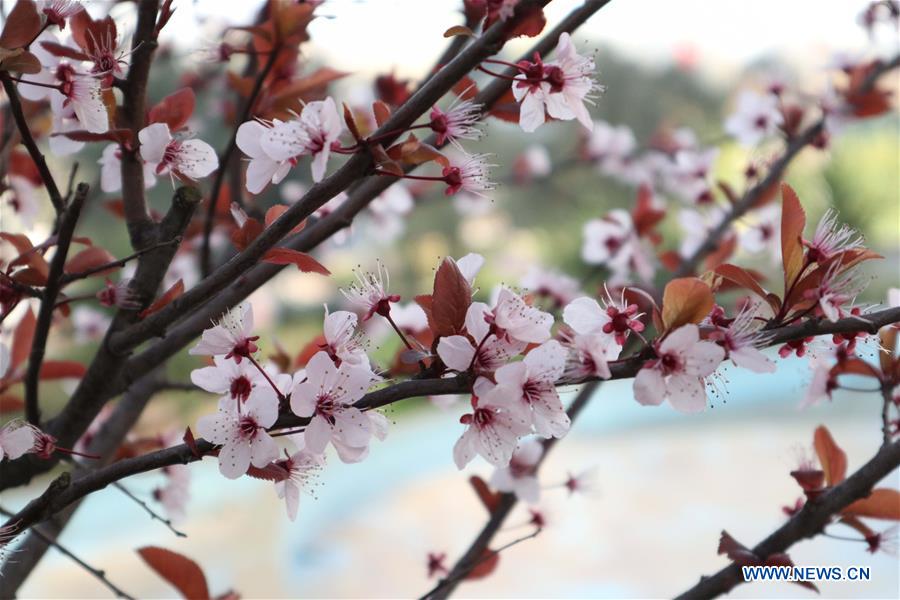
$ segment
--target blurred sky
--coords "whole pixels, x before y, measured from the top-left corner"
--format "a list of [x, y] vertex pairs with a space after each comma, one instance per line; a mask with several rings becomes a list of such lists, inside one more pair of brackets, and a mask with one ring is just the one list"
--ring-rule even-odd
[[[693, 63], [712, 76], [728, 77], [739, 66], [777, 52], [781, 58], [808, 66], [823, 65], [822, 56], [830, 56], [831, 49], [866, 50], [869, 36], [854, 21], [867, 4], [866, 0], [823, 1], [819, 0], [758, 0], [750, 3], [742, 0], [614, 0], [576, 33], [576, 38], [607, 44], [639, 61], [655, 63], [676, 60]], [[330, 66], [358, 74], [380, 72], [395, 66], [402, 75], [417, 75], [429, 69], [447, 42], [441, 35], [450, 26], [461, 22], [461, 0], [328, 0], [316, 12], [322, 16], [310, 26], [314, 54], [329, 61]], [[260, 2], [198, 0], [193, 3], [180, 3], [168, 35], [179, 46], [197, 43], [197, 20], [246, 24], [251, 21]], [[580, 4], [580, 0], [553, 0], [545, 10], [551, 25]], [[896, 38], [886, 34], [879, 42], [886, 51], [896, 50]], [[510, 51], [521, 52], [531, 43], [522, 38], [509, 45]]]

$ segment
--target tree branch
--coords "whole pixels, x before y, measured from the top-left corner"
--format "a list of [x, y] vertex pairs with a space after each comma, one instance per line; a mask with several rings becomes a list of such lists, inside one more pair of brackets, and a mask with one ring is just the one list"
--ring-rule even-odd
[[[800, 511], [783, 525], [752, 549], [756, 555], [764, 558], [787, 550], [796, 542], [813, 537], [820, 533], [836, 514], [853, 502], [869, 495], [874, 485], [900, 465], [900, 440], [882, 446], [876, 455], [852, 475], [841, 483], [829, 489], [814, 500], [809, 500]], [[713, 598], [728, 592], [743, 582], [740, 565], [733, 563], [713, 575], [704, 577], [693, 587], [676, 597], [676, 600], [689, 600]]]
[[49, 196], [51, 202], [58, 216], [62, 213], [65, 207], [64, 201], [43, 155], [39, 149], [30, 131], [15, 84], [7, 71], [0, 71], [0, 79], [9, 101], [9, 106], [23, 143], [36, 166]]
[[80, 183], [72, 201], [63, 211], [60, 217], [55, 253], [49, 267], [46, 286], [44, 288], [29, 356], [29, 360], [24, 382], [25, 388], [25, 415], [29, 423], [40, 427], [39, 388], [40, 370], [44, 357], [57, 297], [61, 289], [65, 263], [74, 232], [89, 189], [88, 184]]

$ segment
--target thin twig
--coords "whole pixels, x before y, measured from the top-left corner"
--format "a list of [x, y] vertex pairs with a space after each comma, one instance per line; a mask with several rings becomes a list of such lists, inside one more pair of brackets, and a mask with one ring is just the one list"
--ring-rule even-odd
[[126, 488], [120, 482], [114, 482], [113, 486], [144, 509], [151, 517], [152, 519], [162, 523], [173, 533], [178, 537], [187, 537], [187, 534], [175, 528], [171, 520], [162, 516], [157, 513], [143, 500], [139, 498]]
[[95, 274], [100, 273], [115, 268], [123, 267], [128, 262], [137, 258], [146, 253], [168, 245], [176, 245], [180, 244], [182, 240], [181, 235], [173, 239], [161, 241], [136, 251], [129, 255], [83, 271], [74, 273], [65, 273], [61, 279], [61, 284], [65, 285], [77, 280], [87, 278]]
[[40, 413], [38, 393], [41, 366], [43, 362], [54, 310], [56, 306], [56, 299], [62, 286], [61, 281], [71, 241], [85, 200], [89, 191], [89, 185], [80, 183], [72, 201], [64, 210], [59, 221], [59, 229], [55, 253], [50, 264], [33, 337], [25, 379], [25, 413], [27, 421], [36, 426], [40, 426]]

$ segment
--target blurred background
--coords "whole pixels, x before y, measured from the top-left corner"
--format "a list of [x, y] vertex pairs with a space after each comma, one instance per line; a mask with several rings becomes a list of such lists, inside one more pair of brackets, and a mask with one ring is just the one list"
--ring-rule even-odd
[[[837, 393], [830, 404], [799, 410], [810, 376], [806, 361], [792, 358], [768, 376], [728, 368], [708, 411], [696, 417], [636, 404], [629, 380], [604, 384], [568, 437], [559, 444], [541, 471], [543, 513], [550, 524], [540, 536], [504, 551], [492, 577], [460, 586], [459, 597], [647, 598], [674, 595], [727, 563], [715, 551], [721, 529], [751, 547], [783, 521], [782, 505], [792, 505], [800, 492], [788, 473], [810, 449], [814, 427], [826, 423], [856, 468], [873, 455], [880, 441], [880, 399], [873, 394]], [[385, 443], [373, 442], [370, 457], [360, 466], [330, 460], [312, 497], [303, 497], [297, 522], [290, 523], [270, 483], [245, 478], [232, 482], [221, 478], [212, 459], [191, 466], [192, 484], [183, 539], [174, 536], [116, 490], [99, 491], [82, 506], [60, 540], [131, 593], [144, 597], [174, 597], [174, 592], [131, 550], [157, 544], [194, 558], [206, 571], [213, 594], [235, 589], [246, 597], [412, 597], [428, 591], [426, 553], [446, 552], [451, 565], [479, 531], [487, 516], [466, 481], [470, 474], [490, 475], [490, 466], [479, 460], [458, 473], [450, 455], [467, 401], [438, 406], [423, 398], [396, 403], [386, 414], [394, 424]], [[484, 138], [466, 150], [492, 153], [498, 187], [487, 200], [446, 199], [439, 190], [413, 189], [416, 207], [407, 220], [362, 214], [343, 243], [329, 243], [316, 253], [333, 277], [306, 276], [289, 269], [251, 298], [264, 353], [275, 353], [277, 342], [293, 356], [321, 331], [322, 305], [346, 309], [337, 289], [351, 282], [353, 267], [372, 268], [377, 256], [390, 270], [392, 289], [408, 300], [429, 290], [440, 257], [479, 252], [487, 261], [478, 279], [481, 300], [500, 282], [519, 287], [533, 267], [564, 271], [595, 295], [604, 277], [581, 260], [582, 225], [614, 208], [631, 208], [636, 190], [575, 161], [581, 134], [576, 123], [552, 123], [529, 137], [513, 124], [490, 120]], [[856, 21], [868, 2], [615, 0], [572, 37], [582, 53], [593, 53], [605, 91], [592, 108], [593, 118], [630, 127], [642, 148], [660, 128], [690, 127], [702, 144], [720, 147], [713, 175], [742, 189], [745, 166], [778, 155], [777, 143], [749, 151], [724, 137], [722, 123], [740, 89], [763, 89], [774, 80], [783, 81], [795, 95], [820, 96], [837, 56], [891, 57], [900, 49], [896, 27], [879, 28], [871, 35]], [[787, 178], [805, 204], [810, 229], [829, 206], [866, 235], [868, 245], [887, 258], [865, 265], [872, 281], [861, 301], [883, 303], [888, 287], [898, 287], [900, 144], [897, 113], [849, 125], [826, 152], [807, 150], [793, 163]], [[430, 69], [446, 43], [441, 33], [461, 21], [458, 0], [329, 0], [319, 8], [302, 53], [310, 71], [323, 65], [351, 74], [333, 85], [330, 95], [363, 106], [372, 101], [374, 78], [393, 71], [397, 78], [417, 80]], [[216, 116], [223, 114], [224, 66], [208, 60], [226, 26], [251, 23], [259, 2], [180, 1], [153, 73], [151, 102], [184, 85], [185, 73], [197, 74], [198, 108], [190, 125], [200, 138], [221, 149], [229, 134]], [[796, 545], [790, 556], [800, 565], [871, 565], [872, 582], [821, 584], [824, 598], [896, 598], [900, 589], [897, 555], [866, 553], [865, 544], [821, 538]], [[64, 557], [51, 550], [22, 590], [22, 597], [106, 597], [109, 592]], [[136, 435], [147, 436], [180, 431], [214, 408], [215, 398], [199, 393], [166, 393], [145, 412]], [[124, 228], [97, 195], [86, 212], [84, 234], [100, 237], [117, 257], [130, 252]], [[544, 144], [557, 173], [524, 185], [516, 183], [513, 160], [531, 143]], [[82, 327], [72, 327], [70, 339], [57, 334], [49, 355], [88, 360], [96, 346]], [[291, 202], [309, 182], [305, 164], [284, 184], [258, 198], [259, 205]], [[738, 587], [734, 597], [804, 597], [811, 592], [782, 583]], [[368, 331], [375, 361], [388, 366], [399, 344], [379, 322]], [[675, 201], [661, 228], [663, 249], [677, 249], [681, 234]], [[168, 367], [168, 378], [184, 382], [201, 361], [182, 352]], [[1, 504], [17, 509], [47, 485], [46, 477], [26, 489], [4, 492]], [[520, 506], [495, 545], [527, 533], [528, 510]], [[131, 490], [148, 501], [163, 478], [154, 474], [127, 481]], [[561, 486], [569, 473], [590, 472], [589, 490], [571, 496]], [[100, 146], [80, 152], [81, 177], [94, 181]], [[69, 385], [42, 386], [49, 412], [64, 402]], [[772, 274], [771, 256], [738, 254], [734, 261]], [[554, 0], [546, 12], [551, 27], [579, 2]], [[154, 208], [164, 211], [172, 191], [165, 180], [150, 195]], [[128, 4], [111, 7], [124, 31], [135, 21]], [[533, 42], [515, 39], [503, 55], [517, 58]], [[1, 212], [3, 230], [21, 231], [16, 215]], [[48, 214], [33, 225], [32, 240], [48, 234]], [[57, 159], [50, 168], [65, 173], [69, 162]], [[191, 286], [192, 264], [178, 274]], [[107, 10], [103, 2], [93, 2], [91, 12]], [[884, 80], [897, 91], [896, 75]], [[885, 485], [898, 486], [896, 471]]]

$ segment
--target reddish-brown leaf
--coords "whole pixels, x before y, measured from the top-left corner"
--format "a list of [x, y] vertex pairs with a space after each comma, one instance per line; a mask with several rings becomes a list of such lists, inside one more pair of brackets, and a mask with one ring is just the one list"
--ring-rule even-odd
[[148, 307], [139, 314], [139, 318], [143, 319], [159, 311], [184, 293], [185, 287], [182, 279], [180, 279], [167, 290], [156, 300]]
[[662, 319], [666, 331], [671, 331], [682, 325], [690, 323], [698, 323], [712, 311], [714, 303], [714, 298], [710, 287], [700, 279], [692, 277], [674, 279], [666, 285], [663, 296]]
[[474, 80], [470, 76], [465, 76], [453, 86], [452, 91], [457, 95], [460, 100], [470, 100], [476, 96], [478, 92], [478, 87]]
[[42, 21], [35, 4], [32, 0], [18, 0], [7, 16], [5, 24], [0, 35], [0, 48], [11, 49], [21, 48], [29, 44], [38, 34], [42, 26]]
[[471, 580], [480, 579], [488, 576], [495, 570], [499, 562], [500, 554], [486, 548], [483, 552], [479, 560], [472, 568], [464, 579]]
[[843, 510], [841, 514], [873, 518], [892, 520], [900, 520], [900, 492], [894, 489], [884, 488], [874, 489], [868, 497], [858, 500], [852, 503]]
[[49, 41], [42, 41], [39, 45], [51, 54], [58, 57], [71, 59], [78, 61], [87, 61], [92, 60], [90, 56], [69, 46]]
[[720, 265], [715, 268], [715, 273], [733, 283], [752, 292], [770, 304], [776, 313], [781, 302], [772, 305], [771, 300], [771, 296], [760, 284], [757, 278], [749, 271], [733, 264], [726, 263]]
[[264, 225], [257, 220], [249, 217], [242, 227], [232, 232], [231, 237], [232, 242], [238, 250], [243, 250], [259, 236], [264, 229]]
[[14, 332], [10, 352], [10, 362], [8, 370], [10, 374], [13, 372], [28, 359], [36, 326], [36, 318], [30, 307], [28, 307], [25, 314], [17, 326]]
[[45, 286], [47, 282], [48, 268], [29, 267], [15, 272], [12, 276], [12, 279], [21, 284], [32, 286]]
[[21, 412], [24, 408], [24, 402], [20, 397], [6, 394], [0, 394], [0, 415], [7, 416], [12, 413]]
[[443, 33], [443, 37], [448, 38], [458, 36], [474, 37], [474, 32], [469, 28], [463, 25], [456, 25], [449, 28]]
[[517, 7], [517, 21], [511, 33], [508, 37], [511, 38], [522, 36], [531, 37], [535, 37], [539, 35], [546, 25], [546, 19], [542, 7], [535, 5], [523, 6]]
[[146, 546], [136, 550], [142, 559], [156, 572], [178, 590], [182, 597], [188, 600], [209, 600], [210, 596], [206, 578], [203, 571], [197, 563], [183, 555], [160, 547]]
[[32, 250], [33, 246], [28, 237], [24, 234], [17, 234], [5, 232], [0, 232], [0, 238], [8, 242], [15, 247], [20, 255]]
[[753, 565], [759, 563], [759, 557], [732, 537], [727, 531], [723, 530], [720, 535], [719, 545], [716, 552], [721, 555], [725, 555], [731, 560], [740, 565]]
[[149, 110], [148, 123], [166, 123], [173, 132], [182, 129], [195, 110], [196, 99], [193, 89], [185, 87], [180, 89], [164, 98]]
[[[25, 74], [35, 74], [40, 73], [43, 67], [38, 58], [30, 52], [18, 49], [12, 53], [7, 55], [0, 60], [2, 70], [17, 72]], [[2, 49], [0, 49], [0, 57], [2, 57]]]
[[820, 426], [816, 428], [814, 435], [814, 447], [825, 475], [826, 480], [829, 486], [833, 486], [842, 482], [846, 476], [847, 460], [845, 452], [836, 444], [829, 431], [825, 426]]
[[498, 506], [501, 499], [501, 494], [492, 490], [482, 478], [478, 476], [470, 476], [469, 481], [481, 502], [489, 513], [492, 513]]
[[[103, 248], [96, 246], [91, 246], [78, 253], [67, 261], [64, 267], [65, 273], [72, 274], [84, 272], [101, 266], [116, 260], [116, 258]], [[97, 273], [97, 275], [106, 274], [120, 267], [116, 266]]]
[[466, 313], [471, 303], [472, 290], [468, 282], [461, 272], [453, 259], [448, 257], [443, 260], [435, 275], [431, 312], [434, 325], [433, 332], [436, 337], [448, 336], [462, 333], [465, 328], [465, 319]]
[[311, 256], [305, 253], [288, 248], [282, 248], [273, 248], [266, 252], [262, 260], [272, 264], [287, 265], [294, 264], [301, 272], [308, 273], [318, 273], [326, 276], [332, 274], [329, 270]]
[[48, 380], [70, 378], [79, 378], [83, 377], [86, 371], [86, 367], [82, 364], [74, 361], [67, 361], [45, 360], [41, 365], [39, 373], [39, 378], [43, 380]]
[[880, 379], [880, 373], [874, 366], [858, 358], [851, 358], [846, 360], [840, 361], [831, 369], [830, 374], [833, 376], [844, 374], [851, 374]]
[[806, 221], [805, 213], [795, 192], [788, 184], [781, 184], [782, 194], [781, 243], [783, 264], [785, 279], [785, 291], [793, 283], [803, 267], [804, 261], [804, 251], [802, 243], [802, 236]]
[[[280, 204], [276, 204], [269, 208], [266, 213], [264, 218], [265, 226], [268, 227], [283, 214], [289, 209], [289, 206]], [[292, 235], [298, 233], [304, 229], [306, 225], [306, 221], [305, 218], [302, 222], [290, 230], [289, 235]]]
[[381, 127], [389, 118], [391, 114], [390, 108], [386, 103], [381, 100], [376, 100], [372, 106], [375, 121], [378, 127]]
[[196, 444], [196, 440], [190, 427], [188, 426], [186, 429], [182, 439], [191, 451], [195, 458], [201, 458], [201, 454]]

